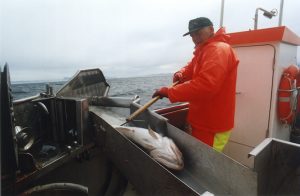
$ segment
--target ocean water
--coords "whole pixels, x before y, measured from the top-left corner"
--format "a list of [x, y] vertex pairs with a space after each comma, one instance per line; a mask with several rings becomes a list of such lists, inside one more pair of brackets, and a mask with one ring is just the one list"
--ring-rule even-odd
[[[164, 74], [162, 75], [158, 75], [141, 77], [119, 78], [115, 78], [107, 79], [107, 83], [111, 86], [110, 87], [108, 95], [111, 97], [127, 97], [131, 98], [137, 95], [141, 98], [141, 104], [143, 105], [147, 102], [153, 98], [151, 97], [155, 90], [163, 86], [167, 86], [171, 85], [172, 81], [172, 74]], [[13, 99], [16, 100], [38, 94], [45, 91], [47, 83], [52, 87], [55, 93], [61, 88], [63, 84], [67, 83], [67, 81], [58, 81], [56, 82], [47, 82], [25, 83], [18, 83], [12, 84], [12, 89]], [[151, 109], [163, 108], [163, 107], [171, 105], [168, 99], [164, 98], [159, 100], [151, 106]]]

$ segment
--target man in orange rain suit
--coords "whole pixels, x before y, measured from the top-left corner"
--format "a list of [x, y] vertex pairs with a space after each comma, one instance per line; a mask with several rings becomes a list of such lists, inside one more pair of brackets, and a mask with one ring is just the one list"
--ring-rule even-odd
[[189, 102], [189, 109], [187, 121], [191, 129], [191, 134], [203, 142], [211, 146], [217, 151], [221, 152], [228, 141], [232, 129], [234, 125], [235, 97], [236, 84], [238, 60], [231, 46], [228, 44], [229, 36], [225, 34], [224, 28], [219, 29], [215, 34], [212, 22], [207, 18], [201, 17], [189, 21], [189, 32], [182, 36], [190, 35], [195, 45], [194, 57], [186, 66], [174, 74], [173, 82], [179, 82], [176, 86], [170, 87], [162, 87], [153, 94], [153, 97], [160, 96], [161, 98], [168, 97], [171, 102]]

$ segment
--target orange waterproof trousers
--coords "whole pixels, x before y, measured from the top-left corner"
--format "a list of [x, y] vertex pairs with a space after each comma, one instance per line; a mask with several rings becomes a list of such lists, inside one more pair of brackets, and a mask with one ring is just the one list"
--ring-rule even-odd
[[228, 131], [215, 133], [211, 132], [203, 131], [192, 131], [192, 135], [196, 138], [209, 145], [210, 146], [212, 146], [216, 151], [221, 152], [222, 152], [229, 139], [231, 132], [231, 130]]

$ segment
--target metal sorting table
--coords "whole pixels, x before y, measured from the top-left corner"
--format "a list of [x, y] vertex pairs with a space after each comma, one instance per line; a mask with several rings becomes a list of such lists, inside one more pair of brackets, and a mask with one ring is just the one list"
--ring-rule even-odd
[[[139, 116], [134, 126], [145, 126], [145, 123], [150, 125], [158, 132], [173, 139], [183, 154], [184, 158], [185, 166], [182, 171], [172, 171], [167, 169], [151, 158], [142, 148], [130, 141], [113, 128], [112, 125], [119, 125], [125, 122], [126, 116], [121, 114], [115, 109], [111, 107], [99, 106], [90, 106], [90, 113], [94, 122], [97, 126], [99, 142], [103, 145], [107, 155], [135, 187], [139, 193], [146, 194], [151, 194], [200, 195], [208, 191], [216, 195], [220, 194], [241, 195], [246, 193], [252, 195], [257, 195], [257, 173], [235, 161], [223, 154], [216, 151], [179, 129], [168, 123], [165, 118], [151, 111], [147, 111]], [[134, 102], [130, 107], [131, 113], [140, 106]]]

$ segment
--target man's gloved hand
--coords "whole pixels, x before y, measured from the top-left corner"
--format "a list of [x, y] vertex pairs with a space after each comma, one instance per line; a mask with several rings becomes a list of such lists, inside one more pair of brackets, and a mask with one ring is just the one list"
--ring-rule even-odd
[[168, 88], [167, 87], [163, 87], [161, 88], [160, 89], [155, 91], [155, 92], [152, 96], [152, 98], [154, 98], [158, 96], [159, 96], [161, 100], [163, 97], [167, 97], [168, 99]]
[[182, 73], [178, 71], [179, 72], [176, 72], [173, 76], [173, 83], [177, 82], [178, 80], [178, 83], [182, 83], [183, 81], [183, 74]]

